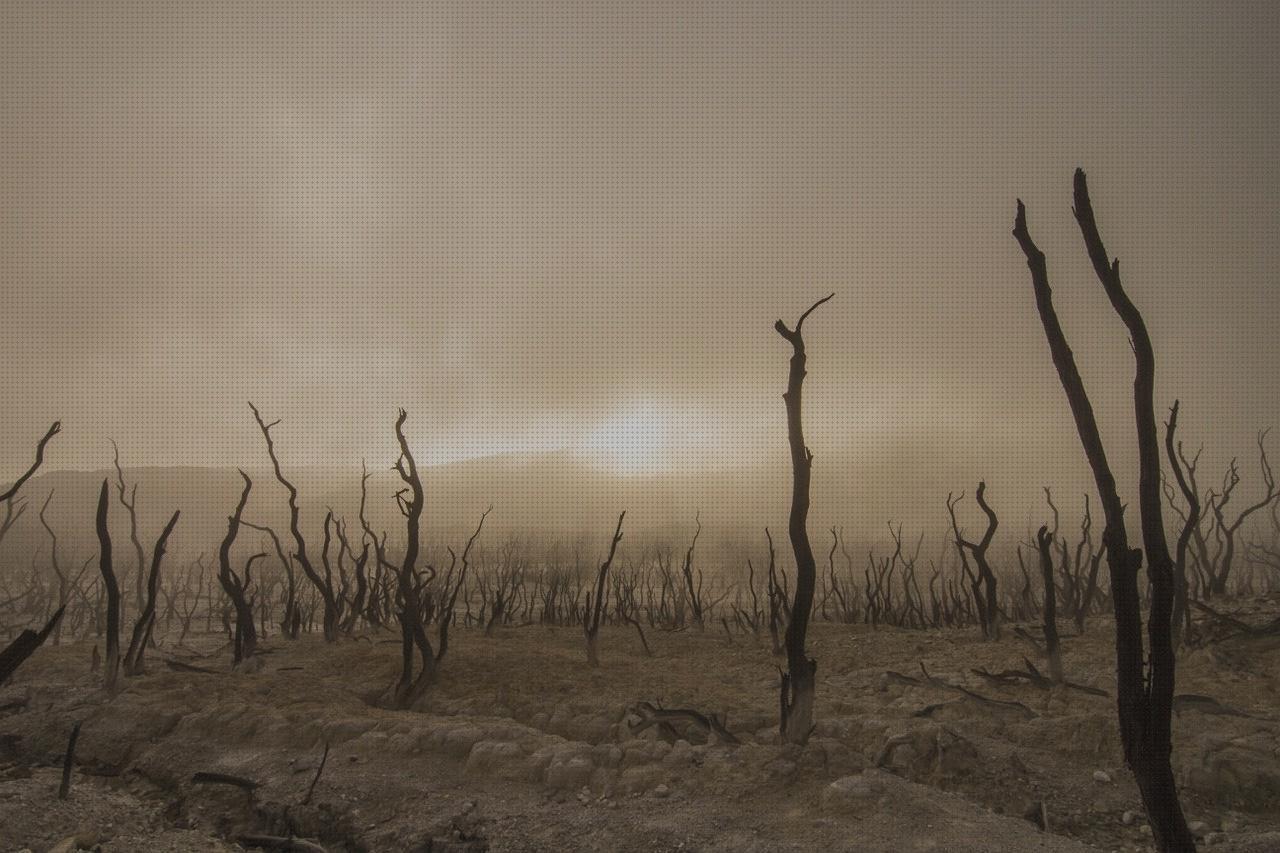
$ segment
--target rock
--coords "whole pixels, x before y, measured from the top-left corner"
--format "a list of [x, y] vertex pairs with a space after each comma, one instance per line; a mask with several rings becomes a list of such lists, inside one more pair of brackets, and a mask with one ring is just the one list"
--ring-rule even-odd
[[861, 773], [840, 778], [825, 787], [821, 793], [820, 802], [822, 810], [834, 812], [858, 812], [874, 806], [885, 791], [882, 771], [870, 769]]
[[580, 787], [589, 781], [596, 768], [588, 757], [581, 755], [576, 755], [566, 759], [554, 758], [548, 766], [543, 779], [548, 786], [555, 788], [567, 788]]
[[1152, 827], [1148, 824], [1143, 824], [1139, 830], [1141, 834], [1147, 837], [1153, 837], [1153, 832]]
[[1092, 775], [1095, 782], [1106, 784], [1112, 782], [1112, 777], [1106, 771], [1100, 770], [1095, 770]]
[[467, 775], [486, 775], [512, 781], [526, 778], [528, 774], [525, 753], [517, 744], [499, 741], [479, 741], [471, 748], [464, 770]]
[[1206, 822], [1197, 820], [1188, 823], [1188, 829], [1197, 837], [1202, 837], [1207, 834], [1209, 828]]
[[619, 787], [623, 792], [638, 795], [645, 791], [651, 790], [663, 777], [661, 768], [654, 765], [644, 765], [629, 768], [624, 770], [619, 780]]
[[1137, 818], [1137, 814], [1130, 810], [1125, 810], [1122, 815], [1122, 823], [1127, 826], [1133, 825]]
[[665, 798], [670, 796], [671, 790], [666, 784], [659, 784], [652, 790], [652, 795], [657, 798]]
[[1251, 808], [1266, 808], [1280, 798], [1280, 756], [1272, 735], [1259, 733], [1236, 737], [1218, 737], [1205, 746], [1200, 756], [1182, 767], [1183, 786], [1225, 804], [1242, 803]]
[[766, 764], [764, 768], [770, 779], [789, 779], [795, 775], [798, 768], [795, 762], [783, 758], [779, 758]]

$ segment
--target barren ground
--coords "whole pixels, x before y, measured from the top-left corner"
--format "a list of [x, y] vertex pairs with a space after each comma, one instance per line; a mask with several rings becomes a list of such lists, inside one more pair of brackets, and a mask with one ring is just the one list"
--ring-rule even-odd
[[[804, 750], [777, 745], [777, 671], [767, 643], [714, 631], [648, 632], [655, 656], [645, 657], [631, 629], [602, 629], [602, 668], [588, 669], [579, 631], [531, 626], [497, 630], [493, 637], [457, 629], [439, 682], [413, 712], [376, 707], [399, 662], [394, 634], [383, 633], [327, 645], [313, 637], [292, 644], [272, 637], [254, 668], [232, 673], [223, 636], [203, 636], [149, 651], [149, 671], [109, 697], [90, 668], [91, 643], [42, 648], [0, 692], [0, 850], [228, 851], [246, 834], [297, 835], [333, 851], [680, 851], [867, 850], [1027, 851], [1144, 850], [1150, 845], [1135, 787], [1120, 755], [1113, 700], [1071, 690], [992, 686], [970, 670], [1019, 668], [1030, 646], [1016, 639], [986, 644], [972, 631], [920, 632], [818, 623], [809, 644], [819, 666], [817, 728]], [[1239, 852], [1280, 850], [1280, 640], [1232, 640], [1182, 656], [1177, 692], [1211, 697], [1219, 704], [1185, 703], [1175, 721], [1175, 757], [1186, 809], [1208, 847]], [[643, 700], [723, 715], [742, 745], [707, 744], [695, 730], [671, 745], [653, 727], [633, 736], [628, 709]], [[1113, 691], [1110, 626], [1096, 618], [1084, 636], [1064, 640], [1067, 678]], [[922, 662], [930, 676], [1015, 705], [989, 704], [939, 686], [912, 686], [884, 676], [887, 669], [919, 678]], [[71, 796], [57, 800], [61, 761], [69, 730], [83, 720]], [[231, 774], [260, 783], [252, 795], [225, 785], [192, 785], [197, 770]], [[309, 804], [302, 804], [327, 742], [331, 751]], [[183, 660], [215, 672], [173, 671], [164, 659]], [[1049, 833], [1024, 816], [1043, 802]], [[875, 767], [888, 739], [902, 743]]]

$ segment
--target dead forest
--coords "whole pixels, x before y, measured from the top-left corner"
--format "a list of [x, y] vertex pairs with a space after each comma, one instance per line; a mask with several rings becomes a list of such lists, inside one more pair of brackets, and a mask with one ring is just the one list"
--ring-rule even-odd
[[[199, 554], [169, 553], [170, 537], [185, 521], [183, 506], [164, 507], [159, 530], [139, 523], [138, 503], [148, 501], [115, 450], [80, 531], [60, 530], [48, 514], [61, 496], [38, 476], [57, 457], [60, 422], [35, 441], [32, 465], [0, 495], [0, 540], [25, 526], [42, 546], [0, 569], [0, 781], [30, 787], [31, 809], [44, 810], [136, 765], [155, 786], [181, 792], [168, 809], [223, 843], [274, 850], [536, 849], [551, 836], [519, 846], [482, 807], [454, 811], [415, 837], [378, 833], [327, 800], [357, 760], [342, 753], [371, 730], [279, 717], [279, 730], [209, 717], [188, 732], [181, 714], [164, 724], [160, 709], [190, 703], [185, 716], [257, 684], [263, 696], [362, 708], [389, 734], [376, 759], [386, 777], [419, 736], [470, 775], [550, 790], [549, 809], [612, 808], [629, 796], [696, 803], [699, 796], [731, 796], [741, 768], [741, 790], [804, 792], [788, 803], [830, 819], [817, 829], [770, 829], [802, 845], [873, 838], [872, 816], [914, 796], [900, 782], [956, 793], [1025, 831], [1007, 850], [1041, 837], [1111, 848], [1185, 852], [1280, 828], [1280, 721], [1271, 692], [1280, 660], [1280, 499], [1265, 430], [1256, 435], [1257, 456], [1216, 472], [1200, 464], [1204, 436], [1183, 436], [1177, 418], [1189, 401], [1155, 399], [1158, 341], [1152, 341], [1094, 216], [1084, 172], [1074, 174], [1072, 205], [1100, 290], [1125, 325], [1133, 347], [1131, 431], [1102, 437], [1071, 347], [1054, 311], [1049, 259], [1036, 247], [1031, 216], [1019, 201], [1012, 236], [1025, 256], [1040, 323], [1076, 430], [1097, 491], [1064, 495], [1045, 484], [1038, 528], [1017, 530], [1024, 508], [1002, 505], [1000, 482], [939, 484], [940, 533], [890, 524], [877, 544], [850, 540], [840, 529], [810, 529], [810, 471], [823, 457], [804, 440], [804, 378], [824, 365], [807, 361], [805, 340], [826, 334], [822, 306], [851, 296], [792, 289], [807, 311], [777, 325], [779, 389], [792, 470], [789, 517], [759, 531], [740, 564], [724, 569], [696, 515], [684, 540], [630, 546], [626, 506], [586, 550], [485, 530], [499, 509], [487, 508], [458, 542], [427, 541], [423, 527], [441, 496], [414, 456], [414, 412], [387, 413], [399, 458], [353, 465], [353, 516], [311, 502], [290, 473], [288, 412], [229, 412], [260, 438], [261, 458], [246, 461], [220, 537]], [[369, 511], [371, 467], [395, 471], [394, 528]], [[150, 757], [92, 741], [166, 736], [186, 731], [185, 745]], [[279, 783], [255, 775], [275, 748], [317, 756]], [[1106, 454], [1121, 442], [1139, 451], [1139, 483], [1117, 483]], [[240, 726], [238, 748], [257, 757], [221, 766], [217, 737]], [[658, 689], [644, 675], [682, 667], [691, 671]], [[271, 521], [245, 509], [266, 494], [280, 511]], [[67, 540], [90, 529], [98, 547], [72, 552]], [[542, 665], [555, 672], [540, 686], [519, 680]], [[577, 692], [600, 697], [589, 712], [571, 708]], [[494, 717], [528, 728], [504, 737]], [[58, 791], [33, 788], [46, 768]], [[1106, 785], [1103, 805], [1078, 792]]]

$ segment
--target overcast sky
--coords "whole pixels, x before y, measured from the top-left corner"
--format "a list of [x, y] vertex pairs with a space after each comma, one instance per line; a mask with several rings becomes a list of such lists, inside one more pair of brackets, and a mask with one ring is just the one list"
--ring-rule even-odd
[[1084, 463], [1037, 318], [1026, 265], [1010, 234], [1016, 197], [1026, 200], [1032, 233], [1046, 253], [1059, 310], [1120, 462], [1132, 442], [1128, 341], [1089, 268], [1070, 209], [1071, 171], [1086, 168], [1103, 235], [1156, 339], [1160, 407], [1182, 397], [1187, 441], [1210, 443], [1216, 467], [1236, 452], [1251, 461], [1256, 429], [1280, 422], [1277, 272], [1280, 5], [1263, 3], [479, 3], [4, 3], [0, 3], [0, 357], [3, 367], [0, 470], [19, 470], [50, 420], [65, 421], [49, 464], [85, 468], [108, 464], [113, 436], [131, 464], [252, 464], [263, 460], [246, 399], [283, 421], [278, 436], [291, 463], [391, 462], [394, 409], [410, 409], [413, 440], [426, 462], [559, 447], [596, 455], [626, 474], [701, 464], [730, 467], [786, 452], [782, 398], [789, 346], [770, 328], [832, 290], [837, 297], [809, 320], [808, 439], [818, 457], [854, 460], [846, 476], [893, 477], [873, 460], [897, 452], [903, 476], [929, 479], [903, 448], [930, 448], [954, 462], [963, 481], [937, 483], [939, 497], [979, 476], [1034, 485]]

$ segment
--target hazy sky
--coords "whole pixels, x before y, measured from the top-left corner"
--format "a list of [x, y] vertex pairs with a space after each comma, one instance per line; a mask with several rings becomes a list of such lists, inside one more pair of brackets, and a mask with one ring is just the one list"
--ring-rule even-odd
[[770, 327], [832, 290], [837, 297], [809, 320], [808, 438], [818, 456], [852, 461], [846, 476], [894, 477], [884, 459], [918, 480], [943, 456], [959, 481], [938, 481], [939, 497], [979, 476], [1035, 484], [1084, 463], [1036, 315], [1026, 265], [1010, 233], [1016, 197], [1026, 200], [1033, 235], [1048, 255], [1055, 297], [1117, 456], [1131, 443], [1131, 352], [1087, 263], [1069, 206], [1072, 169], [1086, 168], [1104, 237], [1157, 341], [1160, 406], [1182, 397], [1188, 441], [1210, 441], [1216, 466], [1233, 452], [1251, 459], [1254, 431], [1280, 421], [1277, 273], [1280, 6], [1274, 3], [478, 3], [2, 3], [0, 7], [0, 361], [4, 367], [0, 470], [18, 470], [51, 419], [67, 425], [50, 456], [51, 466], [104, 466], [114, 436], [132, 464], [252, 464], [263, 460], [246, 399], [285, 421], [277, 433], [289, 462], [391, 461], [394, 408], [407, 407], [415, 443], [428, 462], [508, 450], [577, 449], [629, 473], [689, 465], [735, 466], [784, 452], [783, 388], [789, 347]]

